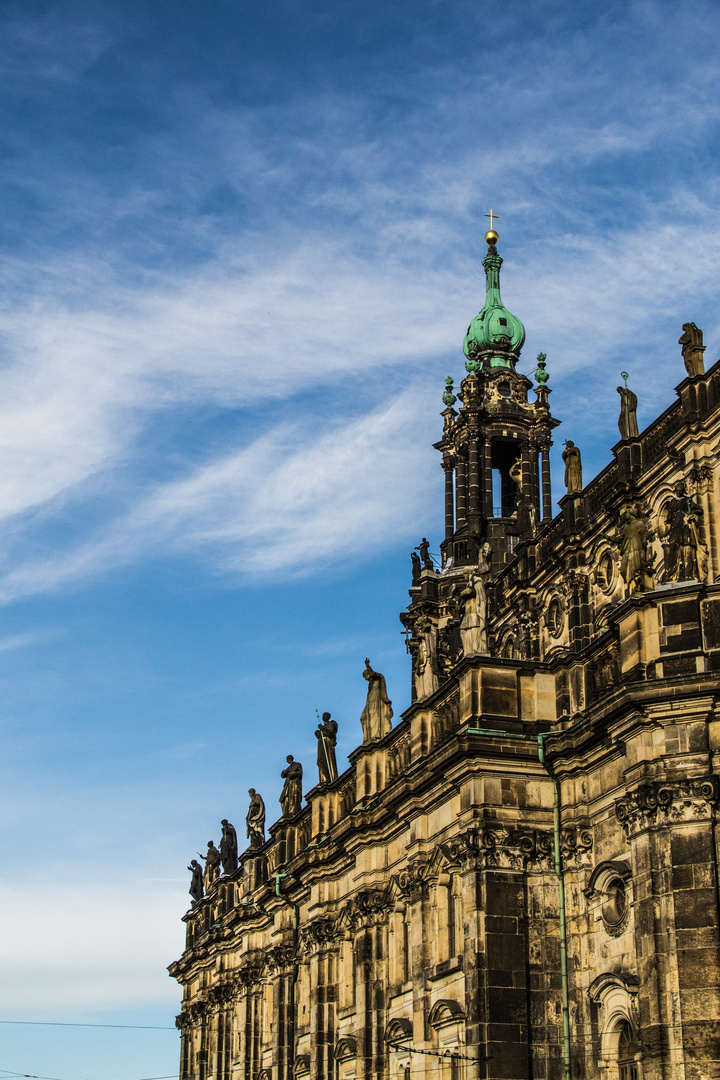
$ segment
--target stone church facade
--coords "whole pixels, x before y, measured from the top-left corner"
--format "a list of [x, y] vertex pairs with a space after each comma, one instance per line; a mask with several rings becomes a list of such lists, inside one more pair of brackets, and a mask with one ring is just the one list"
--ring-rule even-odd
[[[544, 356], [539, 356], [535, 385], [516, 369], [525, 329], [501, 302], [496, 232], [490, 231], [486, 258], [487, 300], [465, 337], [466, 375], [456, 392], [448, 379], [439, 450], [445, 475], [444, 536], [438, 565], [421, 543], [403, 620], [413, 664], [413, 702], [390, 730], [382, 678], [369, 667], [363, 741], [340, 776], [329, 756], [303, 806], [290, 774], [281, 818], [264, 835], [264, 809], [253, 792], [251, 846], [236, 859], [228, 846], [195, 873], [185, 952], [169, 971], [183, 985], [181, 1080], [575, 1080], [705, 1080], [720, 1076], [720, 882], [718, 874], [720, 627], [719, 469], [720, 361], [705, 371], [701, 331], [687, 323], [680, 341], [686, 371], [672, 406], [638, 434], [633, 393], [620, 386], [620, 438], [604, 471], [583, 486], [578, 448], [565, 445], [567, 493], [552, 518], [549, 455], [553, 428]], [[334, 731], [328, 726], [318, 746], [331, 747]]]

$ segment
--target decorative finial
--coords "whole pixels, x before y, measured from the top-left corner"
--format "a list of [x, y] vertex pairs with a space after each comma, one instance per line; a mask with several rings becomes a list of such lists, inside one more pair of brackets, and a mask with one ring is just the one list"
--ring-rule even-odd
[[442, 401], [447, 407], [451, 407], [457, 399], [453, 392], [453, 378], [449, 375], [445, 381], [446, 385], [445, 390], [442, 396]]
[[537, 383], [544, 387], [549, 378], [549, 374], [545, 371], [547, 356], [545, 353], [541, 352], [537, 355], [538, 367], [534, 373]]
[[627, 388], [627, 380], [629, 376], [628, 372], [621, 371], [621, 377], [623, 378], [624, 382], [625, 388]]
[[493, 219], [499, 217], [491, 208], [490, 212], [483, 215], [490, 218], [490, 230], [485, 235], [485, 239], [488, 245], [495, 245], [499, 238], [497, 233], [493, 227]]

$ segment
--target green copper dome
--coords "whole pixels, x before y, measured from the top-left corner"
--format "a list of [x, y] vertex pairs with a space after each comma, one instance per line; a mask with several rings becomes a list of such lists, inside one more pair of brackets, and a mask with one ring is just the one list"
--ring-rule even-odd
[[[470, 324], [464, 342], [463, 349], [468, 360], [467, 369], [473, 373], [482, 366], [483, 361], [491, 367], [513, 367], [525, 340], [525, 329], [521, 321], [504, 306], [500, 295], [499, 276], [503, 260], [497, 252], [494, 241], [491, 241], [483, 265], [486, 275], [486, 299], [483, 308]], [[489, 232], [488, 237], [497, 235]]]

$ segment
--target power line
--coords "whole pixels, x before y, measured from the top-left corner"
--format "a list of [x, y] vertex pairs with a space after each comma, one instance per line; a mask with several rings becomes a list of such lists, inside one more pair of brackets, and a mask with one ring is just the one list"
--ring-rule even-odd
[[87, 1024], [79, 1023], [57, 1022], [20, 1021], [12, 1020], [0, 1020], [0, 1024], [9, 1024], [39, 1026], [59, 1026], [89, 1028], [102, 1028], [123, 1029], [146, 1030], [157, 1030], [176, 1031], [175, 1027], [144, 1025], [108, 1024], [101, 1024], [93, 1023]]
[[[42, 1077], [35, 1074], [29, 1074], [10, 1070], [0, 1069], [0, 1073], [4, 1074], [1, 1080], [12, 1080], [12, 1078], [26, 1078], [26, 1080], [59, 1080], [59, 1078]], [[141, 1078], [141, 1080], [179, 1080], [175, 1073], [170, 1075], [161, 1077]]]

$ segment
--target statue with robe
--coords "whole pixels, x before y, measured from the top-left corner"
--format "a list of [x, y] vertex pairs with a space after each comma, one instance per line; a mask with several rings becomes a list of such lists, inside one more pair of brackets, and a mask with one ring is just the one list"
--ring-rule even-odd
[[421, 543], [414, 550], [418, 552], [422, 565], [422, 570], [433, 570], [434, 568], [432, 560], [429, 554], [429, 541], [423, 537]]
[[437, 631], [434, 625], [424, 616], [418, 620], [415, 653], [414, 675], [416, 700], [421, 700], [432, 695], [439, 687], [439, 667], [437, 651]]
[[248, 790], [251, 801], [246, 817], [246, 833], [249, 840], [251, 849], [257, 849], [265, 843], [265, 817], [266, 813], [263, 799], [253, 787]]
[[618, 424], [620, 435], [623, 440], [638, 436], [637, 411], [638, 400], [636, 394], [626, 386], [618, 386], [617, 391], [621, 398], [621, 409]]
[[238, 868], [238, 848], [237, 835], [234, 826], [227, 821], [227, 819], [223, 819], [221, 823], [222, 827], [222, 835], [219, 849], [223, 872], [226, 875], [234, 873]]
[[367, 697], [365, 706], [361, 715], [361, 723], [364, 742], [371, 742], [383, 738], [391, 729], [391, 720], [393, 716], [392, 703], [388, 697], [385, 679], [382, 674], [373, 670], [367, 657], [363, 676], [368, 683]]
[[651, 535], [638, 508], [627, 507], [620, 518], [618, 533], [607, 538], [619, 547], [621, 557], [620, 572], [626, 587], [626, 596], [631, 596], [639, 592], [648, 591], [654, 588], [653, 562], [654, 557], [649, 548]]
[[467, 576], [464, 588], [460, 591], [459, 602], [459, 612], [461, 616], [460, 631], [464, 656], [489, 655], [486, 624], [487, 616], [486, 594], [483, 579], [480, 573], [474, 570]]
[[285, 781], [280, 797], [281, 810], [283, 818], [291, 818], [300, 813], [302, 800], [302, 780], [303, 772], [302, 765], [291, 755], [286, 756], [287, 766], [281, 773], [281, 777]]
[[703, 509], [686, 491], [685, 481], [679, 480], [674, 486], [674, 496], [664, 509], [665, 563], [664, 581], [706, 580], [708, 559], [708, 550], [704, 540], [703, 525]]
[[188, 867], [192, 875], [189, 893], [192, 899], [192, 905], [193, 907], [203, 899], [203, 869], [196, 859], [193, 859]]
[[565, 444], [566, 449], [562, 452], [562, 457], [565, 464], [565, 475], [564, 479], [568, 495], [579, 493], [582, 489], [582, 467], [580, 450], [575, 445], [572, 440], [567, 440]]
[[682, 347], [682, 355], [687, 373], [691, 377], [704, 374], [704, 363], [703, 354], [705, 350], [703, 343], [703, 332], [693, 323], [687, 323], [682, 326], [683, 332], [678, 342]]
[[417, 555], [415, 550], [411, 551], [412, 575], [412, 583], [414, 584], [419, 581], [422, 569], [421, 564], [420, 557]]
[[317, 761], [319, 776], [319, 783], [324, 784], [333, 782], [338, 776], [335, 751], [337, 738], [338, 724], [333, 720], [329, 711], [322, 714], [322, 720], [315, 732], [318, 742]]
[[220, 853], [212, 840], [208, 842], [208, 847], [206, 855], [199, 853], [200, 857], [205, 863], [203, 878], [204, 891], [206, 895], [210, 893], [219, 875], [221, 859]]

